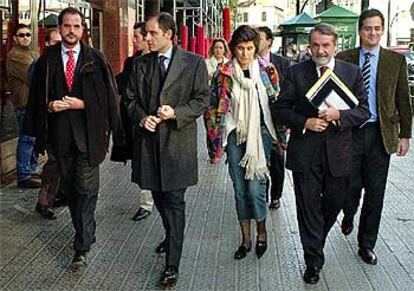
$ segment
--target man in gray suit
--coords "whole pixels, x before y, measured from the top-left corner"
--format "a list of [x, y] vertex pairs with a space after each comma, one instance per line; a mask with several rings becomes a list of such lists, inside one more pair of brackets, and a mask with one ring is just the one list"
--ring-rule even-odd
[[134, 143], [132, 166], [132, 181], [137, 183], [143, 189], [151, 189], [156, 207], [160, 214], [165, 231], [165, 239], [156, 249], [157, 253], [166, 253], [166, 267], [160, 279], [160, 285], [165, 286], [175, 285], [178, 278], [178, 269], [182, 251], [185, 222], [185, 205], [184, 194], [187, 187], [196, 184], [198, 179], [197, 152], [197, 128], [196, 119], [204, 113], [209, 103], [208, 82], [208, 75], [205, 61], [200, 57], [185, 51], [172, 43], [176, 33], [176, 25], [171, 15], [167, 13], [161, 13], [150, 18], [146, 24], [147, 40], [151, 53], [135, 59], [126, 90], [126, 104], [129, 116], [133, 125], [133, 133]]

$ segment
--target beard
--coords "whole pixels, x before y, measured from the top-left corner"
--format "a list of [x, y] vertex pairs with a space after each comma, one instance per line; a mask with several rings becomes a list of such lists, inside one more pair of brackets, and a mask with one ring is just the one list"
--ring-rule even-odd
[[327, 65], [330, 61], [332, 58], [332, 56], [320, 57], [316, 56], [312, 56], [312, 60], [315, 61], [313, 62], [319, 66]]

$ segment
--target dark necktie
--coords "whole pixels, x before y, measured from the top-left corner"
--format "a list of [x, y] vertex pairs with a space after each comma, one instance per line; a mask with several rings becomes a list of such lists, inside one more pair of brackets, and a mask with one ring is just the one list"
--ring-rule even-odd
[[366, 52], [365, 55], [365, 59], [362, 68], [362, 72], [364, 85], [365, 89], [368, 93], [369, 89], [370, 83], [370, 59], [372, 55], [370, 52]]
[[158, 60], [160, 69], [160, 80], [162, 84], [164, 83], [167, 73], [167, 71], [165, 65], [165, 60], [168, 58], [160, 54], [160, 56], [158, 56]]
[[321, 76], [325, 73], [328, 67], [326, 66], [321, 66], [320, 69]]

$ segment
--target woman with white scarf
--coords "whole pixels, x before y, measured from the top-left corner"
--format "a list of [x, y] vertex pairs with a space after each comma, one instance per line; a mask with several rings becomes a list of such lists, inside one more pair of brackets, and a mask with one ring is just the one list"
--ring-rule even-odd
[[[240, 223], [242, 235], [242, 243], [234, 255], [234, 259], [243, 259], [252, 248], [251, 229], [251, 221], [255, 219], [257, 226], [257, 232], [255, 249], [257, 257], [261, 258], [267, 248], [266, 223], [266, 185], [269, 174], [268, 169], [272, 140], [276, 138], [275, 128], [273, 124], [269, 107], [269, 101], [276, 97], [279, 91], [276, 70], [273, 66], [258, 58], [259, 35], [253, 28], [244, 25], [235, 30], [229, 45], [233, 59], [220, 68], [218, 76], [213, 79], [212, 91], [213, 97], [208, 113], [213, 116], [210, 120], [208, 133], [213, 142], [217, 147], [217, 156], [221, 156], [222, 151], [220, 145], [225, 149], [230, 175], [233, 183], [237, 214]], [[270, 70], [277, 78], [269, 78]]]

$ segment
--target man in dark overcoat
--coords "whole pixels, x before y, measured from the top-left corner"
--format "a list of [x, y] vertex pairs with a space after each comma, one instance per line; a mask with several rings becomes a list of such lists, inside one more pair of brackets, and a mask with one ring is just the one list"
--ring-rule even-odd
[[[360, 70], [357, 66], [335, 59], [337, 35], [334, 28], [327, 24], [319, 24], [313, 28], [309, 36], [312, 59], [298, 64], [291, 67], [280, 96], [276, 103], [275, 115], [291, 130], [291, 135], [288, 143], [286, 168], [292, 170], [293, 175], [297, 214], [300, 235], [304, 252], [306, 268], [304, 275], [304, 282], [315, 285], [319, 280], [319, 273], [324, 264], [324, 255], [323, 250], [326, 238], [346, 200], [346, 178], [349, 174], [351, 162], [352, 128], [365, 122], [369, 116], [368, 107], [364, 92], [363, 81]], [[352, 92], [358, 100], [358, 105], [351, 109], [339, 110], [328, 104], [326, 108], [319, 110], [310, 103], [306, 95], [309, 90], [318, 80], [324, 71], [328, 69], [332, 70]]]
[[[119, 119], [119, 105], [117, 98], [115, 80], [108, 64], [103, 54], [96, 50], [88, 47], [80, 40], [83, 34], [84, 16], [79, 10], [71, 7], [62, 10], [58, 18], [62, 42], [47, 48], [44, 54], [40, 58], [36, 67], [30, 93], [27, 116], [25, 126], [27, 133], [36, 137], [36, 147], [40, 152], [44, 152], [46, 144], [50, 144], [58, 162], [62, 178], [67, 188], [68, 202], [75, 233], [74, 247], [75, 253], [71, 266], [75, 270], [86, 266], [87, 254], [95, 240], [95, 212], [99, 187], [99, 165], [104, 159], [107, 152], [111, 131], [118, 129]], [[116, 131], [114, 137], [123, 136]], [[119, 141], [115, 138], [114, 142]]]
[[133, 170], [132, 179], [143, 189], [151, 189], [156, 207], [160, 214], [165, 231], [165, 239], [156, 249], [157, 253], [166, 253], [166, 267], [162, 274], [160, 281], [160, 285], [174, 285], [178, 277], [178, 270], [182, 251], [185, 221], [185, 205], [184, 194], [188, 186], [195, 185], [198, 179], [197, 152], [197, 128], [196, 119], [204, 113], [209, 103], [208, 82], [208, 75], [205, 62], [201, 57], [183, 50], [172, 43], [176, 32], [176, 25], [171, 15], [166, 12], [150, 18], [146, 24], [147, 40], [151, 53], [134, 60], [133, 68], [126, 91], [126, 100], [129, 116], [133, 124], [134, 144], [132, 166]]

